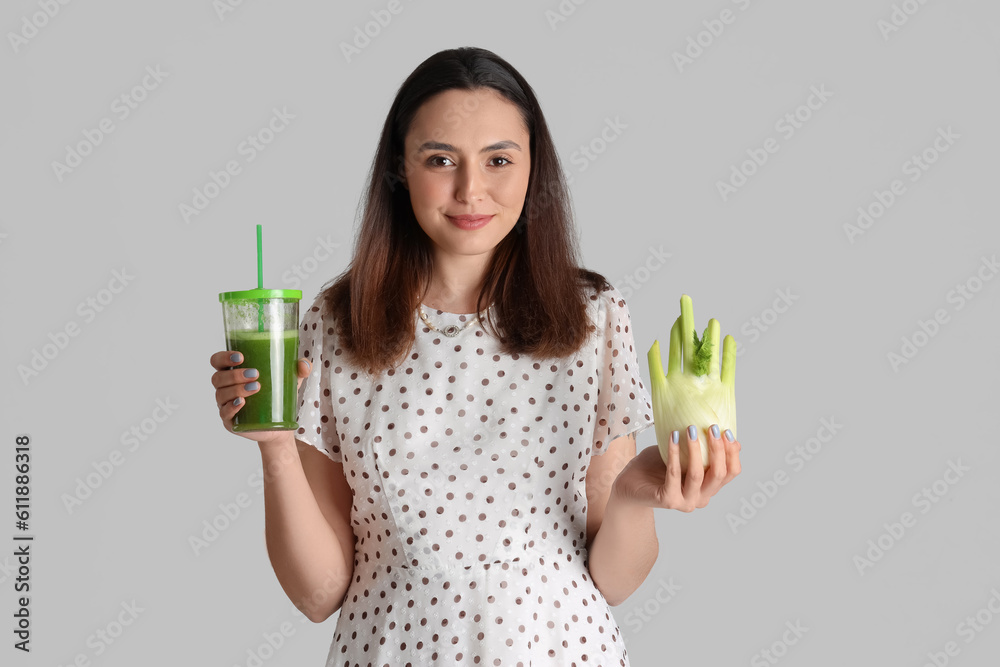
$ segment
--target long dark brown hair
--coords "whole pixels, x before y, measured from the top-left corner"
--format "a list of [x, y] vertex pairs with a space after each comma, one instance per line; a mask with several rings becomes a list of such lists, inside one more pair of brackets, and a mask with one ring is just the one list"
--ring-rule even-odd
[[488, 313], [482, 325], [498, 339], [504, 352], [522, 354], [542, 360], [566, 357], [579, 349], [594, 329], [586, 313], [588, 290], [602, 291], [611, 287], [602, 275], [579, 266], [570, 199], [557, 154], [538, 101], [528, 83], [509, 63], [486, 49], [466, 47], [441, 51], [424, 60], [401, 85], [388, 113], [368, 178], [362, 221], [350, 265], [321, 291], [327, 312], [333, 315], [341, 346], [356, 365], [374, 374], [400, 363], [410, 350], [416, 333], [415, 313], [429, 284], [433, 265], [432, 242], [415, 219], [407, 188], [403, 187], [404, 143], [410, 124], [420, 106], [435, 94], [454, 89], [473, 91], [485, 87], [496, 91], [518, 108], [530, 135], [530, 175], [524, 206], [515, 227], [494, 249], [477, 302], [478, 313], [493, 302], [496, 318]]

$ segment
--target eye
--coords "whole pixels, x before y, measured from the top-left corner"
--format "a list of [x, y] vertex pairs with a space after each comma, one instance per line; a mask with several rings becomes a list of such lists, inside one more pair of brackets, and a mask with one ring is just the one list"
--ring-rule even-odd
[[[439, 167], [450, 166], [446, 163], [451, 163], [450, 158], [438, 155], [428, 158], [426, 165], [433, 167]], [[509, 157], [503, 156], [496, 156], [490, 159], [489, 163], [493, 163], [496, 161], [503, 161], [503, 164], [495, 165], [502, 168], [514, 163]], [[441, 161], [445, 161], [445, 163], [439, 162]]]

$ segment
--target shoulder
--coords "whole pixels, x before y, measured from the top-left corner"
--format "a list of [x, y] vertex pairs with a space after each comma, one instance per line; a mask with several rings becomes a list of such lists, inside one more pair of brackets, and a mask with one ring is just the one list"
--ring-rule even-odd
[[614, 286], [606, 282], [602, 287], [587, 286], [588, 303], [592, 310], [596, 323], [614, 327], [621, 319], [628, 319], [628, 306], [622, 293]]
[[334, 325], [335, 319], [327, 301], [321, 293], [312, 303], [304, 308], [300, 318], [300, 333], [323, 340], [329, 345], [336, 336], [337, 327]]
[[613, 285], [601, 274], [582, 267], [578, 272], [589, 314], [593, 322], [599, 326], [605, 327], [610, 326], [614, 327], [616, 323], [623, 319], [628, 320], [628, 307], [625, 299], [620, 290]]
[[626, 300], [620, 290], [599, 274], [585, 270], [581, 273], [585, 281], [584, 288], [588, 314], [592, 327], [591, 332], [592, 340], [601, 341], [601, 345], [611, 348], [616, 340], [623, 340], [631, 334], [631, 320]]
[[304, 326], [308, 326], [310, 330], [314, 330], [327, 321], [327, 311], [323, 296], [317, 296], [310, 305], [305, 308], [301, 318]]
[[596, 312], [604, 312], [609, 304], [615, 303], [621, 299], [621, 294], [602, 274], [586, 269], [580, 269], [579, 277], [582, 284], [582, 289], [588, 306]]
[[607, 307], [619, 309], [626, 309], [627, 305], [624, 297], [620, 291], [614, 286], [609, 283], [604, 288], [597, 292], [598, 300]]

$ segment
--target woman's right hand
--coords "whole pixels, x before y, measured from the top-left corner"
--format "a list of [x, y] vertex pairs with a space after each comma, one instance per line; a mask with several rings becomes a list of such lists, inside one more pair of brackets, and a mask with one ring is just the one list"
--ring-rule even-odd
[[[232, 351], [220, 351], [211, 356], [211, 365], [217, 370], [212, 376], [212, 383], [216, 390], [215, 395], [220, 417], [224, 426], [229, 432], [260, 443], [287, 437], [287, 431], [254, 431], [237, 433], [233, 431], [233, 420], [235, 415], [245, 404], [245, 397], [257, 393], [260, 389], [260, 377], [257, 369], [240, 367], [244, 360], [242, 353]], [[306, 358], [299, 358], [297, 365], [298, 386], [311, 373], [311, 362]]]

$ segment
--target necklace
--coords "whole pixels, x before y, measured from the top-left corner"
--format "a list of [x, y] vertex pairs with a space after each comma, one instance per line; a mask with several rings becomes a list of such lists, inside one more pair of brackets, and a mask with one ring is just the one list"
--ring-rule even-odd
[[476, 315], [462, 327], [455, 325], [450, 325], [441, 330], [434, 326], [428, 319], [421, 304], [419, 307], [419, 314], [424, 323], [432, 330], [448, 337], [455, 337], [468, 328], [480, 320], [480, 314]]

